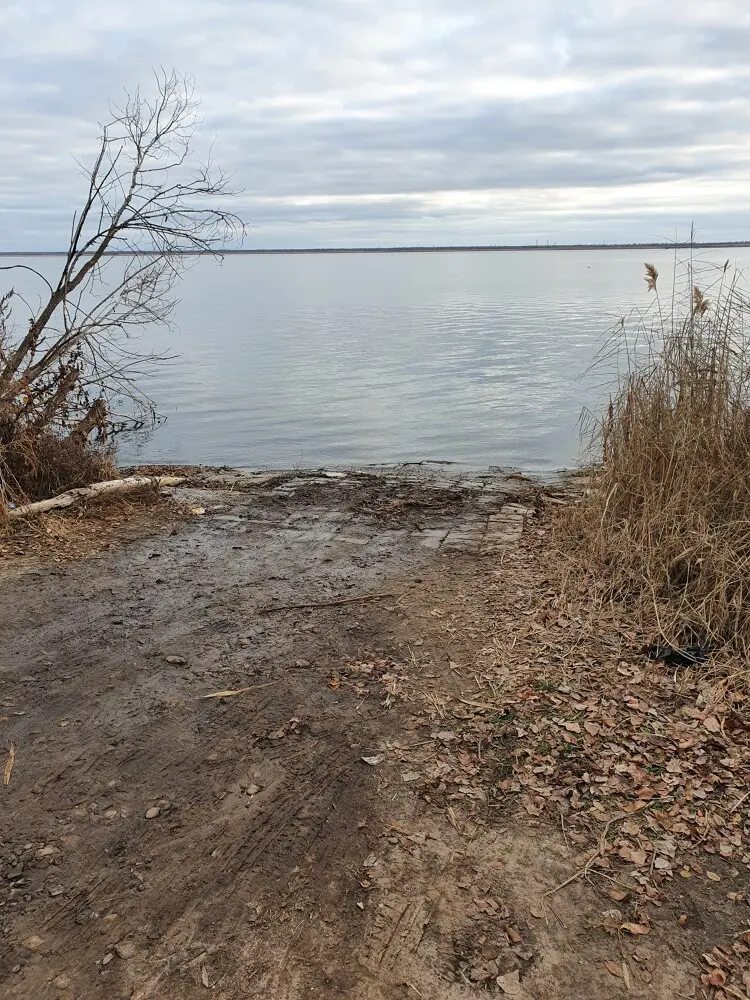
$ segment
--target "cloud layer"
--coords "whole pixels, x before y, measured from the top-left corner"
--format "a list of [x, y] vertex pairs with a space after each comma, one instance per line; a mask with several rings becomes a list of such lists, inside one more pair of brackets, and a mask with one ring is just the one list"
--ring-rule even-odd
[[750, 234], [750, 11], [745, 0], [663, 0], [659, 5], [633, 0], [532, 0], [524, 5], [503, 0], [209, 0], [125, 0], [113, 5], [91, 0], [29, 0], [0, 6], [0, 249], [62, 248], [83, 184], [73, 157], [90, 158], [98, 120], [106, 117], [108, 101], [151, 79], [151, 66], [173, 67], [194, 77], [203, 102], [204, 138], [243, 191], [237, 206], [250, 225], [249, 245], [260, 247], [651, 239], [685, 234], [692, 220], [705, 239], [744, 239]]

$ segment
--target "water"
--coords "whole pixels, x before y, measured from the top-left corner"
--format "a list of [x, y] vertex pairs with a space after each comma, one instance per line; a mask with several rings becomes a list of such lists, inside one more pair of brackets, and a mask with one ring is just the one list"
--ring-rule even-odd
[[[671, 251], [597, 251], [271, 256], [229, 256], [220, 265], [208, 258], [197, 259], [182, 281], [172, 330], [145, 329], [138, 346], [178, 355], [156, 371], [145, 386], [166, 419], [148, 438], [120, 444], [122, 462], [165, 462], [277, 467], [450, 459], [476, 468], [499, 464], [542, 473], [573, 464], [579, 455], [579, 419], [582, 409], [602, 401], [601, 378], [581, 378], [620, 311], [651, 301], [643, 279], [643, 261], [653, 261], [665, 276], [673, 267]], [[59, 259], [45, 258], [31, 262], [49, 275], [59, 270]], [[28, 275], [16, 271], [12, 281], [29, 295]], [[701, 254], [719, 263], [727, 251]]]

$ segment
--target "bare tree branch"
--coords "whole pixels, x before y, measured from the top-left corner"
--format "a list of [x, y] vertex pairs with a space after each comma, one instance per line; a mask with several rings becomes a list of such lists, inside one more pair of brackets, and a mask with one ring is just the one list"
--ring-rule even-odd
[[106, 433], [112, 399], [130, 399], [134, 422], [155, 411], [138, 384], [156, 358], [123, 347], [132, 331], [147, 324], [168, 322], [174, 306], [173, 292], [188, 253], [216, 253], [228, 242], [244, 238], [245, 224], [223, 203], [231, 197], [227, 176], [211, 162], [193, 163], [194, 138], [201, 124], [192, 81], [173, 72], [157, 71], [154, 97], [146, 97], [137, 89], [119, 106], [112, 106], [110, 120], [102, 123], [96, 154], [85, 171], [87, 179], [84, 203], [72, 219], [69, 246], [56, 284], [26, 265], [12, 265], [31, 271], [46, 287], [47, 298], [30, 319], [26, 333], [17, 343], [12, 336], [10, 308], [12, 292], [0, 297], [0, 483], [6, 480], [2, 470], [3, 453], [29, 431], [73, 434], [84, 445], [93, 429]]

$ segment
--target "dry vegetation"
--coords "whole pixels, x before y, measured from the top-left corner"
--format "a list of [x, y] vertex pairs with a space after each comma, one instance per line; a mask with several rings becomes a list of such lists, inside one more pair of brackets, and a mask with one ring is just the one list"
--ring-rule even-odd
[[[593, 891], [578, 924], [564, 926], [562, 950], [570, 949], [588, 966], [587, 987], [574, 995], [595, 995], [599, 975], [639, 997], [745, 998], [750, 981], [750, 929], [747, 922], [749, 844], [747, 812], [750, 753], [747, 737], [747, 693], [702, 667], [675, 670], [649, 660], [638, 651], [641, 637], [638, 608], [632, 616], [619, 605], [594, 602], [586, 579], [562, 581], [559, 556], [549, 544], [550, 534], [568, 520], [570, 508], [544, 506], [529, 520], [518, 548], [504, 553], [500, 570], [489, 564], [446, 574], [446, 592], [432, 586], [430, 610], [405, 609], [405, 614], [425, 641], [416, 655], [422, 662], [391, 669], [413, 704], [421, 705], [426, 724], [405, 747], [393, 750], [414, 788], [471, 842], [487, 827], [510, 827], [514, 843], [533, 842], [556, 826], [568, 848], [566, 870], [553, 878], [547, 861], [533, 874], [545, 888], [529, 900], [532, 916], [555, 926], [561, 899], [577, 899], [584, 886]], [[453, 683], [425, 690], [424, 677], [447, 646], [451, 650]], [[670, 949], [685, 958], [685, 980], [668, 981]], [[643, 944], [660, 958], [649, 968], [643, 964]], [[521, 977], [535, 972], [519, 954]]]
[[640, 613], [643, 632], [657, 640], [679, 645], [699, 643], [745, 649], [750, 639], [750, 534], [750, 345], [745, 326], [748, 305], [739, 276], [726, 265], [712, 272], [687, 265], [687, 291], [662, 302], [656, 268], [647, 264], [646, 281], [655, 298], [649, 311], [622, 320], [603, 360], [615, 358], [621, 369], [616, 390], [603, 416], [596, 421], [593, 450], [596, 471], [592, 490], [572, 518], [566, 518], [561, 535], [564, 550], [576, 550], [579, 567], [590, 575], [602, 597], [621, 599]]
[[32, 564], [46, 568], [116, 549], [136, 539], [177, 522], [186, 516], [186, 507], [165, 497], [155, 486], [121, 494], [111, 494], [100, 498], [85, 500], [70, 509], [50, 512], [40, 517], [24, 517], [6, 521], [0, 528], [0, 561], [4, 572], [19, 570], [26, 572]]
[[[0, 517], [9, 504], [44, 498], [66, 489], [112, 478], [114, 470], [111, 433], [143, 424], [154, 416], [154, 407], [142, 390], [142, 377], [157, 359], [134, 348], [130, 336], [148, 324], [168, 322], [174, 303], [172, 292], [185, 262], [185, 252], [210, 252], [244, 230], [237, 216], [213, 205], [228, 194], [225, 176], [210, 163], [194, 163], [194, 139], [200, 123], [191, 82], [174, 74], [157, 73], [154, 97], [130, 94], [122, 107], [113, 107], [111, 119], [101, 127], [98, 149], [89, 166], [83, 168], [87, 189], [81, 210], [72, 221], [70, 241], [58, 279], [52, 281], [25, 263], [0, 269], [12, 275], [30, 271], [38, 287], [38, 307], [12, 289], [0, 294]], [[22, 327], [19, 309], [32, 313]]]

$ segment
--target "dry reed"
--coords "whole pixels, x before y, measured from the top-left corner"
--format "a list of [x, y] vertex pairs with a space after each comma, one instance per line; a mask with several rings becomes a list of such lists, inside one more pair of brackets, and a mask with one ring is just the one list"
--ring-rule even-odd
[[605, 596], [626, 601], [642, 613], [643, 627], [669, 643], [704, 641], [746, 649], [750, 644], [750, 343], [745, 326], [748, 307], [741, 276], [727, 265], [714, 270], [706, 288], [707, 271], [690, 261], [683, 279], [666, 304], [660, 300], [656, 267], [646, 264], [646, 283], [654, 295], [650, 309], [623, 319], [599, 360], [615, 358], [618, 368], [616, 389], [606, 409], [594, 421], [591, 456], [595, 470], [593, 488], [563, 528]]

